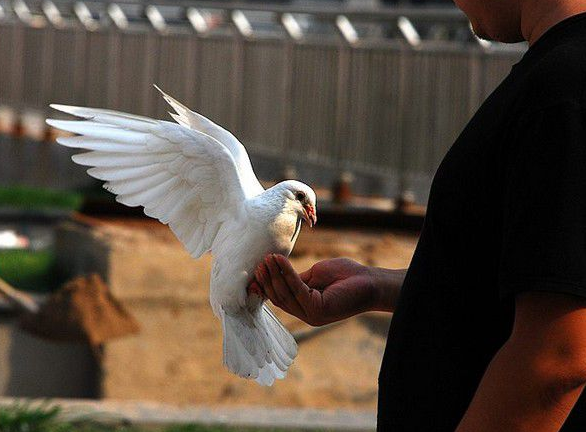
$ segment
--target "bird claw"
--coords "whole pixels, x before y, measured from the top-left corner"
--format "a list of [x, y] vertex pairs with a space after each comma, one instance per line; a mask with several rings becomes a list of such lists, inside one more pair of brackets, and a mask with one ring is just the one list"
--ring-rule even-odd
[[264, 300], [265, 298], [263, 293], [259, 286], [256, 284], [254, 284], [250, 286], [248, 291], [249, 295], [255, 295]]

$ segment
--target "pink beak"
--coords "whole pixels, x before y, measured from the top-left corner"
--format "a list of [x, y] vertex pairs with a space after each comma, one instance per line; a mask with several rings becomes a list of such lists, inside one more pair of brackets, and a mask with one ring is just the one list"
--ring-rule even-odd
[[303, 218], [307, 224], [311, 227], [315, 226], [317, 222], [317, 218], [316, 214], [315, 209], [314, 207], [308, 204], [303, 206], [304, 212]]

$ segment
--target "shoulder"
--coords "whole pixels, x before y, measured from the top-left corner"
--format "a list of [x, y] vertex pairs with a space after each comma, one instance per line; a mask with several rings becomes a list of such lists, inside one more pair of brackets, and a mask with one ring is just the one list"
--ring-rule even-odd
[[[565, 163], [562, 159], [567, 158], [577, 164], [584, 164], [583, 148], [586, 141], [586, 39], [575, 39], [565, 41], [550, 49], [539, 58], [532, 61], [531, 66], [524, 69], [522, 78], [519, 82], [518, 92], [515, 96], [507, 125], [505, 142], [515, 144], [509, 147], [514, 154], [521, 154], [528, 159], [524, 162], [538, 164], [543, 167], [549, 163]], [[533, 155], [531, 160], [528, 155]]]
[[586, 39], [584, 40], [569, 40], [562, 43], [550, 50], [532, 65], [526, 72], [524, 97], [522, 103], [526, 108], [535, 109], [545, 108], [568, 102], [584, 106], [586, 99]]

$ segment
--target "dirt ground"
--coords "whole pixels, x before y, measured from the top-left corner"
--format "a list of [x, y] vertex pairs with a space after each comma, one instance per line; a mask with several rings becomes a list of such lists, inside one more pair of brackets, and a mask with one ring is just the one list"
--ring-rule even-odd
[[[377, 378], [390, 319], [387, 314], [366, 314], [333, 326], [317, 330], [279, 311], [278, 315], [299, 340], [299, 354], [286, 379], [266, 388], [231, 375], [221, 365], [221, 326], [212, 315], [207, 299], [210, 257], [192, 260], [167, 228], [153, 222], [132, 222], [115, 220], [92, 222], [93, 236], [108, 244], [109, 261], [107, 278], [114, 294], [141, 324], [141, 334], [107, 344], [104, 357], [102, 389], [103, 397], [119, 399], [144, 399], [177, 404], [234, 405], [253, 405], [324, 408], [371, 409], [376, 408]], [[409, 265], [417, 240], [417, 234], [371, 230], [339, 230], [328, 228], [304, 229], [290, 258], [297, 271], [304, 271], [317, 261], [334, 257], [348, 257], [369, 265], [402, 268]]]

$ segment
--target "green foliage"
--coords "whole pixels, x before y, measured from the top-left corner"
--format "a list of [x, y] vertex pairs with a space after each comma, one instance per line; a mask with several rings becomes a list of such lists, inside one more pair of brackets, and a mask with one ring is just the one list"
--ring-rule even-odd
[[59, 407], [46, 404], [42, 404], [35, 406], [25, 402], [23, 403], [17, 403], [10, 407], [0, 409], [0, 431], [5, 432], [67, 432], [63, 424], [57, 421], [60, 411]]
[[49, 291], [55, 289], [61, 281], [56, 272], [55, 259], [54, 253], [49, 250], [34, 251], [24, 250], [6, 250], [0, 252], [0, 277], [10, 284], [19, 289], [31, 291]]
[[[302, 432], [302, 430], [286, 430], [270, 428], [238, 428], [222, 426], [193, 425], [182, 425], [180, 426], [173, 426], [166, 428], [158, 432]], [[308, 431], [311, 432], [319, 432], [317, 431]]]
[[58, 405], [54, 405], [49, 402], [41, 403], [19, 402], [12, 405], [0, 407], [0, 432], [143, 432], [138, 429], [123, 425], [101, 423], [88, 417], [80, 417], [76, 420], [72, 421], [66, 421], [62, 419], [62, 410]]
[[41, 403], [19, 402], [9, 406], [0, 406], [0, 432], [301, 432], [291, 430], [287, 431], [272, 429], [244, 428], [231, 428], [223, 426], [189, 425], [143, 428], [108, 422], [101, 422], [90, 416], [79, 417], [75, 420], [66, 421], [61, 418], [63, 413], [60, 407], [49, 402]]
[[0, 187], [0, 207], [14, 207], [29, 210], [46, 209], [48, 208], [66, 210], [78, 210], [81, 206], [83, 202], [83, 196], [77, 193], [38, 188], [33, 188], [21, 186], [15, 186], [11, 187]]

